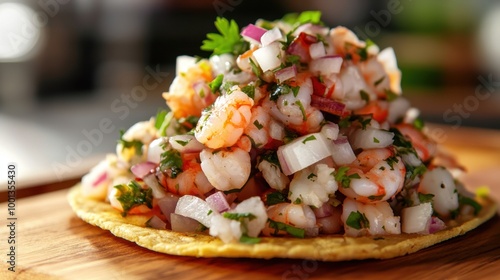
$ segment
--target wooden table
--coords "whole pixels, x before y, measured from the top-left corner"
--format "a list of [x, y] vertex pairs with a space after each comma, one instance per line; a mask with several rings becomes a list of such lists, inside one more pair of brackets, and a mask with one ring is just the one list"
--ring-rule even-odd
[[[9, 233], [5, 215], [7, 208], [6, 203], [0, 204], [2, 215], [0, 234], [1, 264], [0, 279], [168, 279], [250, 279], [439, 279], [497, 279], [500, 274], [500, 219], [498, 215], [477, 229], [467, 234], [442, 243], [408, 256], [387, 260], [373, 260], [338, 262], [334, 263], [298, 260], [276, 259], [271, 260], [215, 258], [211, 259], [171, 256], [153, 252], [139, 247], [135, 244], [113, 236], [108, 232], [87, 224], [73, 214], [66, 200], [67, 189], [64, 189], [19, 199], [17, 203], [16, 240], [16, 273], [9, 272], [7, 261], [8, 246], [6, 237]], [[487, 184], [490, 188], [493, 197], [500, 202], [500, 132], [464, 129], [456, 131], [445, 128], [448, 136], [444, 144], [458, 156], [460, 162], [470, 169], [471, 173], [465, 180], [471, 188]]]

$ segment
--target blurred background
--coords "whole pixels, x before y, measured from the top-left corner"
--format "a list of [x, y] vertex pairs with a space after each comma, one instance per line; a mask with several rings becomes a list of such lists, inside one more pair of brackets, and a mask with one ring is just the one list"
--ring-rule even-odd
[[[241, 26], [255, 22], [258, 18], [271, 19], [281, 18], [283, 14], [305, 10], [322, 10], [324, 23], [330, 26], [343, 25], [354, 30], [361, 39], [371, 39], [382, 48], [391, 46], [395, 49], [399, 66], [403, 73], [402, 85], [404, 94], [420, 109], [424, 120], [456, 127], [467, 126], [500, 130], [500, 7], [498, 1], [488, 0], [471, 1], [465, 0], [436, 1], [430, 0], [384, 0], [296, 1], [274, 0], [261, 1], [239, 0], [40, 0], [0, 0], [0, 163], [3, 171], [7, 163], [14, 162], [18, 165], [19, 187], [38, 185], [80, 177], [106, 153], [114, 151], [120, 130], [154, 115], [158, 109], [166, 107], [161, 95], [168, 87], [175, 74], [175, 58], [180, 55], [208, 56], [198, 48], [208, 32], [215, 32], [214, 21], [217, 15], [233, 19]], [[1, 188], [7, 187], [2, 176]]]

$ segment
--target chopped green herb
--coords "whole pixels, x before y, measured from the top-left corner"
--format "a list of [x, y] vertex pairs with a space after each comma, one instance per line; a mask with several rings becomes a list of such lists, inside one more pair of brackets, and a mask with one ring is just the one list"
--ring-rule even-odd
[[186, 146], [190, 141], [191, 140], [182, 141], [184, 140], [176, 140], [174, 141], [182, 146]]
[[260, 123], [258, 120], [255, 120], [253, 123], [255, 127], [259, 130], [261, 130], [264, 126], [261, 124]]
[[299, 106], [300, 109], [303, 117], [303, 121], [306, 121], [307, 120], [307, 116], [305, 110], [305, 109], [301, 101], [299, 100], [298, 99], [295, 103], [295, 105]]
[[380, 143], [380, 141], [375, 137], [373, 137], [373, 142], [376, 143]]
[[205, 51], [212, 51], [214, 55], [218, 55], [227, 53], [231, 53], [235, 55], [238, 55], [244, 52], [248, 49], [249, 45], [248, 43], [244, 41], [240, 34], [239, 28], [236, 22], [233, 20], [230, 21], [226, 19], [218, 16], [215, 22], [215, 26], [220, 33], [220, 34], [215, 33], [211, 33], [207, 34], [207, 39], [203, 41], [201, 49]]
[[142, 150], [143, 144], [141, 141], [137, 140], [128, 141], [123, 139], [124, 132], [122, 129], [120, 132], [120, 137], [118, 141], [118, 142], [122, 144], [122, 151], [125, 149], [134, 149], [135, 154], [140, 155], [142, 155]]
[[480, 204], [473, 199], [459, 194], [458, 199], [459, 197], [459, 204], [462, 205], [470, 205], [474, 210], [474, 215], [476, 215], [480, 212], [482, 208], [481, 204]]
[[152, 208], [152, 200], [153, 198], [152, 193], [152, 189], [148, 188], [144, 189], [135, 181], [131, 181], [128, 185], [122, 184], [114, 186], [119, 192], [119, 194], [116, 198], [120, 203], [123, 209], [122, 216], [126, 216], [130, 210], [134, 207], [142, 205], [146, 205], [148, 208]]
[[418, 198], [421, 203], [425, 203], [432, 202], [434, 195], [435, 194], [427, 194], [421, 193], [419, 192], [418, 194]]
[[351, 227], [355, 229], [359, 230], [363, 228], [370, 228], [369, 221], [365, 215], [365, 214], [358, 211], [354, 212], [353, 210], [349, 215], [346, 221], [347, 226]]
[[294, 204], [301, 204], [302, 203], [302, 199], [298, 197], [297, 197], [293, 203]]
[[249, 63], [252, 69], [252, 72], [258, 77], [259, 77], [263, 74], [262, 69], [251, 59], [253, 58], [249, 58]]
[[155, 120], [155, 127], [158, 131], [161, 128], [166, 116], [168, 112], [167, 110], [159, 110], [156, 115]]
[[305, 236], [305, 230], [300, 228], [295, 227], [281, 222], [274, 221], [270, 219], [268, 219], [269, 225], [269, 227], [274, 229], [274, 235], [278, 235], [279, 231], [284, 231], [293, 236], [299, 238], [304, 238]]
[[424, 122], [421, 118], [417, 117], [413, 122], [413, 126], [417, 129], [421, 131], [424, 127], [425, 126]]
[[298, 55], [287, 55], [285, 59], [286, 63], [286, 65], [300, 65], [300, 61], [301, 57]]
[[224, 75], [222, 74], [220, 74], [215, 78], [208, 84], [210, 89], [211, 89], [212, 93], [215, 93], [219, 91], [223, 81]]
[[290, 13], [285, 15], [281, 20], [291, 25], [301, 25], [307, 23], [317, 24], [322, 25], [321, 18], [321, 12], [319, 11], [304, 11], [299, 14], [295, 13]]
[[240, 89], [246, 94], [246, 95], [253, 99], [255, 96], [255, 86], [251, 85], [247, 85]]
[[399, 161], [397, 157], [395, 156], [391, 156], [393, 157], [390, 157], [385, 160], [390, 167], [392, 171], [393, 169], [394, 171], [394, 163], [398, 163]]
[[170, 149], [162, 153], [160, 159], [160, 169], [161, 171], [166, 173], [170, 178], [175, 178], [183, 171], [182, 169], [183, 163], [180, 152], [174, 149]]
[[368, 59], [368, 48], [374, 45], [375, 45], [374, 42], [369, 39], [368, 38], [365, 42], [366, 44], [364, 48], [359, 48], [357, 51], [357, 52], [361, 59], [361, 61], [364, 61]]
[[387, 89], [385, 90], [386, 96], [386, 100], [390, 102], [396, 99], [399, 95], [395, 93], [389, 89]]
[[372, 196], [368, 196], [368, 199], [373, 201], [376, 200], [380, 200], [386, 195], [376, 195], [378, 196], [374, 195], [370, 195]]
[[351, 123], [350, 116], [346, 116], [346, 117], [340, 119], [339, 123], [338, 124], [340, 128], [346, 128], [350, 127]]
[[313, 173], [310, 173], [307, 178], [307, 179], [311, 180], [315, 180], [313, 179], [317, 178], [317, 175]]
[[367, 103], [369, 103], [370, 99], [369, 95], [366, 91], [362, 90], [361, 89], [359, 93], [360, 95], [360, 96], [362, 99], [363, 100]]
[[269, 206], [285, 202], [287, 201], [287, 197], [283, 194], [280, 192], [271, 192], [273, 193], [268, 193], [266, 196], [266, 204]]
[[213, 212], [214, 211], [210, 209], [207, 213], [207, 216], [211, 215]]
[[315, 136], [313, 135], [311, 135], [307, 137], [301, 142], [304, 144], [309, 141], [317, 140]]
[[245, 219], [252, 220], [256, 218], [256, 216], [251, 213], [238, 213], [224, 212], [223, 215], [223, 217], [229, 219], [239, 221], [241, 222], [242, 221]]
[[351, 180], [352, 179], [359, 179], [361, 178], [359, 174], [355, 173], [351, 174], [352, 175], [347, 175], [347, 171], [349, 170], [349, 167], [345, 166], [338, 168], [334, 176], [335, 180], [340, 183], [342, 187], [347, 188], [349, 188]]
[[246, 234], [242, 234], [242, 235], [239, 240], [240, 243], [247, 244], [256, 244], [260, 242], [261, 240], [260, 238], [256, 237], [251, 237]]
[[374, 86], [378, 86], [386, 77], [387, 76], [383, 76], [374, 82]]

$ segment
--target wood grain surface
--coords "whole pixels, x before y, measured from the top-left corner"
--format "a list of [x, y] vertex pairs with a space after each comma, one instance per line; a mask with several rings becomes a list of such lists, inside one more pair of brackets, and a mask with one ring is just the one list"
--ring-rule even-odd
[[[373, 260], [338, 262], [326, 262], [280, 259], [264, 260], [254, 259], [198, 258], [171, 256], [150, 251], [125, 240], [116, 237], [106, 231], [88, 224], [77, 218], [71, 210], [66, 199], [67, 189], [63, 189], [17, 200], [16, 242], [17, 246], [16, 274], [7, 270], [7, 241], [8, 231], [6, 217], [7, 207], [6, 203], [0, 204], [1, 218], [0, 237], [0, 252], [2, 256], [0, 279], [207, 279], [400, 279], [500, 279], [500, 219], [498, 214], [477, 229], [464, 235], [404, 257], [387, 260]], [[491, 195], [499, 201], [500, 193], [500, 150], [491, 146], [475, 144], [473, 148], [457, 141], [446, 143], [459, 159], [472, 172], [465, 179], [472, 188], [488, 184], [491, 190]]]

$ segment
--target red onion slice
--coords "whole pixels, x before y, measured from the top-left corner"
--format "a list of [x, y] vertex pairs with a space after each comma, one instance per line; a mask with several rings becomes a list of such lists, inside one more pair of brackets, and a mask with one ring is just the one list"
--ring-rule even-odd
[[446, 224], [440, 219], [438, 217], [432, 216], [431, 219], [428, 230], [429, 234], [431, 234], [444, 229], [446, 228]]
[[166, 229], [167, 225], [162, 219], [155, 215], [154, 215], [146, 222], [146, 226], [157, 229]]
[[218, 191], [213, 194], [209, 196], [205, 199], [207, 203], [208, 203], [210, 207], [220, 213], [224, 212], [230, 209], [230, 206], [223, 192]]
[[261, 38], [267, 31], [266, 29], [256, 26], [252, 24], [250, 24], [244, 28], [243, 29], [240, 34], [243, 38], [252, 43], [256, 43], [260, 44], [261, 40]]
[[105, 181], [108, 177], [107, 172], [103, 172], [92, 184], [93, 187], [96, 187]]
[[312, 209], [314, 213], [317, 218], [322, 218], [327, 217], [332, 215], [334, 210], [333, 206], [327, 202], [328, 203], [323, 203], [323, 205], [321, 207], [317, 208], [312, 208]]
[[175, 210], [179, 197], [175, 195], [171, 194], [167, 194], [167, 195], [157, 201], [157, 205], [158, 205], [161, 211], [166, 217], [169, 222], [171, 222], [170, 218], [170, 214], [175, 212]]
[[295, 63], [294, 65], [281, 69], [275, 72], [275, 77], [278, 83], [282, 83], [290, 79], [295, 77], [297, 74], [297, 69]]
[[136, 164], [131, 167], [131, 171], [137, 179], [138, 178], [142, 179], [148, 174], [153, 173], [157, 165], [156, 163], [150, 162], [146, 161], [148, 162], [143, 162]]
[[287, 49], [288, 54], [296, 55], [300, 57], [300, 62], [301, 62], [305, 63], [310, 61], [311, 59], [309, 51], [310, 45], [317, 42], [317, 38], [314, 36], [302, 32], [294, 39]]
[[179, 232], [194, 232], [198, 231], [201, 227], [200, 223], [197, 221], [191, 218], [186, 217], [178, 214], [172, 213], [171, 212], [170, 218], [172, 231]]
[[311, 105], [321, 111], [329, 113], [335, 115], [339, 116], [343, 116], [344, 110], [346, 106], [346, 105], [342, 103], [335, 100], [316, 95], [311, 95]]

